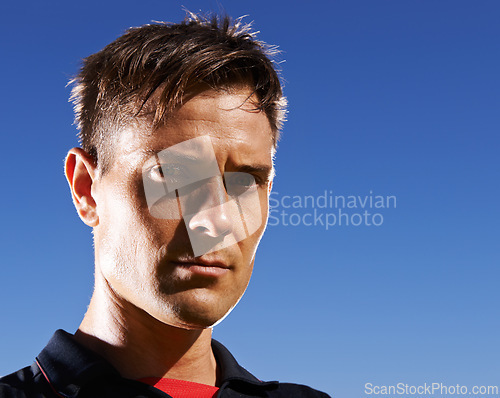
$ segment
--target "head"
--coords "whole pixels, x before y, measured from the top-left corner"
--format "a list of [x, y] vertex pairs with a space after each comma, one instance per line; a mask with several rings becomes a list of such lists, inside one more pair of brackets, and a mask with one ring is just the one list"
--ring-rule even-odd
[[[273, 157], [284, 113], [284, 101], [278, 76], [263, 44], [239, 21], [232, 23], [228, 17], [207, 19], [192, 15], [180, 24], [154, 24], [132, 29], [97, 53], [85, 59], [80, 72], [74, 80], [73, 97], [82, 146], [71, 150], [66, 163], [66, 172], [79, 215], [86, 224], [93, 227], [96, 262], [96, 289], [109, 295], [118, 302], [172, 326], [194, 329], [211, 327], [222, 319], [237, 303], [249, 282], [257, 247], [266, 226], [268, 214], [268, 199], [273, 177]], [[180, 173], [191, 183], [181, 184], [170, 192], [165, 188], [161, 197], [151, 201], [151, 192], [168, 185], [171, 172], [177, 178]], [[168, 156], [178, 159], [166, 165]]]
[[209, 18], [191, 14], [180, 24], [157, 23], [129, 29], [126, 33], [98, 52], [84, 59], [80, 73], [72, 80], [73, 86], [71, 98], [75, 106], [75, 121], [78, 127], [81, 146], [95, 161], [101, 173], [105, 173], [112, 162], [117, 138], [125, 127], [139, 120], [149, 122], [155, 129], [166, 122], [170, 114], [189, 97], [190, 93], [201, 85], [217, 90], [229, 88], [243, 82], [249, 86], [255, 95], [255, 106], [266, 114], [270, 122], [274, 147], [276, 147], [284, 118], [286, 102], [282, 94], [280, 82], [271, 58], [276, 50], [255, 39], [249, 25], [239, 19], [234, 22], [227, 16], [221, 19], [216, 16]]

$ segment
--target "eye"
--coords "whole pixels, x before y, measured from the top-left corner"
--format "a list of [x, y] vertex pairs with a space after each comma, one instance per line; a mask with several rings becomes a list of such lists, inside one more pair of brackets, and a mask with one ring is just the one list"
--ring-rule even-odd
[[240, 195], [252, 187], [256, 185], [255, 177], [250, 174], [242, 172], [225, 172], [224, 175], [224, 180], [226, 188], [228, 195]]
[[181, 166], [173, 164], [157, 164], [150, 169], [150, 175], [153, 180], [162, 182], [165, 181], [174, 182], [184, 176], [185, 172]]

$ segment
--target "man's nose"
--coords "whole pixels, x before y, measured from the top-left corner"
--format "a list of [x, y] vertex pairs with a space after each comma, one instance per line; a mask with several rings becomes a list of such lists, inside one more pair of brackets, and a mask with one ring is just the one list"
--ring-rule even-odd
[[222, 238], [232, 232], [233, 214], [234, 210], [228, 201], [228, 197], [221, 176], [217, 176], [196, 184], [195, 189], [191, 188], [190, 192], [185, 195], [180, 194], [182, 212], [185, 217], [186, 225], [191, 231], [204, 236], [214, 238]]
[[229, 209], [228, 208], [228, 203], [224, 203], [215, 207], [205, 209], [198, 212], [188, 221], [188, 228], [197, 233], [212, 238], [221, 238], [231, 233], [232, 229], [232, 221]]

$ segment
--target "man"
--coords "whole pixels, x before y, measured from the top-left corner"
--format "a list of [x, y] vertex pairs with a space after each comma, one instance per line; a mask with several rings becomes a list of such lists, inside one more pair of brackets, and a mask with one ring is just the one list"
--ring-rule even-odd
[[305, 386], [260, 381], [240, 366], [223, 346], [211, 338], [211, 328], [225, 317], [241, 298], [250, 279], [257, 247], [266, 225], [268, 214], [268, 200], [273, 178], [273, 157], [284, 113], [284, 101], [278, 76], [263, 46], [239, 20], [232, 24], [228, 17], [207, 19], [193, 15], [181, 24], [154, 24], [132, 29], [99, 52], [86, 58], [74, 84], [72, 94], [82, 147], [70, 150], [66, 160], [66, 174], [75, 206], [82, 221], [93, 229], [95, 252], [95, 289], [87, 312], [75, 335], [58, 330], [32, 366], [0, 379], [0, 397], [265, 397], [324, 397], [328, 396]]

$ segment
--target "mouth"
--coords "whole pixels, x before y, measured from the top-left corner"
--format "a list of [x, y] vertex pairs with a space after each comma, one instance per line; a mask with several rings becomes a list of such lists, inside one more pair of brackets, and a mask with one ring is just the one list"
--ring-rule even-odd
[[215, 259], [191, 258], [181, 258], [170, 262], [177, 267], [185, 270], [191, 273], [201, 275], [213, 277], [218, 277], [223, 275], [230, 271], [231, 266], [222, 261]]

